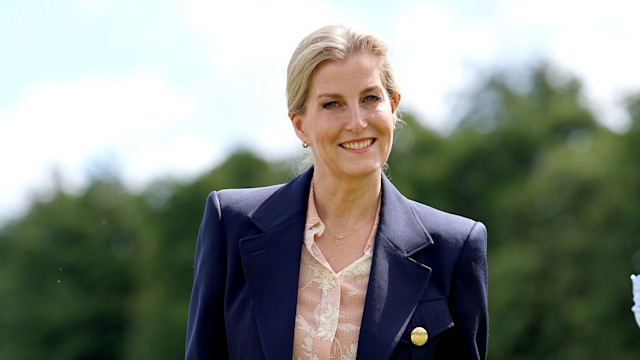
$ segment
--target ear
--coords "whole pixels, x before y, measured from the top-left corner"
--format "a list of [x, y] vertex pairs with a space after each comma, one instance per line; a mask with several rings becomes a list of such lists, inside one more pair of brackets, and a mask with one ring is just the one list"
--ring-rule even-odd
[[303, 142], [308, 143], [307, 139], [307, 135], [305, 130], [304, 127], [304, 122], [302, 117], [300, 114], [290, 113], [289, 116], [292, 122], [293, 127], [295, 132], [299, 139]]
[[395, 93], [391, 96], [390, 100], [392, 113], [395, 114], [398, 108], [400, 102], [401, 96], [399, 93]]

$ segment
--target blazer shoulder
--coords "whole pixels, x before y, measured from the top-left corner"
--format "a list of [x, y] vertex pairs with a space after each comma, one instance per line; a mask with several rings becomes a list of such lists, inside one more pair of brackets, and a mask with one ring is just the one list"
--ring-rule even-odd
[[484, 224], [480, 222], [461, 215], [456, 214], [444, 211], [416, 201], [409, 200], [420, 221], [425, 227], [431, 236], [435, 238], [444, 238], [460, 242], [463, 242], [473, 233], [485, 234], [482, 236], [486, 237], [486, 229]]
[[248, 188], [235, 188], [211, 191], [208, 197], [208, 202], [216, 201], [223, 212], [229, 211], [242, 213], [246, 214], [253, 210], [284, 185], [282, 184], [281, 184], [262, 187]]

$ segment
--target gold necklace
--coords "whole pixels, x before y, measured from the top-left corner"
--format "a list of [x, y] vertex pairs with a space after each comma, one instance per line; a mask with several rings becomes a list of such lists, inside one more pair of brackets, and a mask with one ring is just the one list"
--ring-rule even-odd
[[[347, 235], [340, 235], [328, 227], [328, 225], [322, 219], [318, 213], [318, 217], [324, 226], [332, 232], [335, 236], [334, 241], [336, 245], [340, 245], [342, 242], [342, 240], [356, 233], [362, 229], [368, 222], [364, 223], [354, 231]], [[374, 213], [373, 223], [372, 230], [376, 223], [375, 218], [378, 213], [380, 209], [381, 201], [381, 197], [379, 193], [377, 204], [377, 207]], [[311, 190], [313, 193], [313, 195], [315, 198], [314, 183], [312, 180], [311, 185]]]
[[[329, 229], [328, 224], [324, 226], [331, 231], [334, 235], [335, 236], [334, 241], [336, 245], [340, 245], [342, 242], [342, 240], [356, 233], [362, 229], [368, 222], [368, 221], [364, 223], [354, 231], [351, 233], [347, 235], [340, 235], [331, 229]], [[375, 223], [375, 218], [374, 221]]]

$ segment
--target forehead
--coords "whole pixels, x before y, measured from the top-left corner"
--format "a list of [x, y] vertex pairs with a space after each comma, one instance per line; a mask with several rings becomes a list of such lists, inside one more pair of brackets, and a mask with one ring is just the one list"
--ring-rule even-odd
[[328, 91], [333, 92], [338, 92], [354, 90], [356, 91], [375, 86], [383, 88], [382, 79], [382, 73], [380, 61], [375, 55], [363, 54], [361, 55], [353, 55], [342, 61], [326, 61], [320, 64], [316, 69], [310, 87], [310, 92], [318, 94]]

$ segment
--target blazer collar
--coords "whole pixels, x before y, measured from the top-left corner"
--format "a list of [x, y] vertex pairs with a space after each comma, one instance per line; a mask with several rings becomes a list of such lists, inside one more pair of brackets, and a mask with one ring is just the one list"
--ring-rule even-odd
[[[298, 286], [299, 266], [309, 190], [313, 172], [312, 168], [281, 187], [249, 215], [252, 221], [263, 233], [240, 240], [247, 283], [254, 301], [254, 310], [266, 359], [291, 358], [292, 354]], [[358, 355], [360, 359], [389, 358], [392, 351], [425, 289], [431, 272], [430, 268], [410, 258], [412, 254], [434, 242], [418, 218], [411, 204], [392, 184], [386, 177], [382, 175], [382, 200], [380, 218], [359, 340]]]
[[283, 223], [292, 218], [298, 218], [302, 215], [303, 219], [306, 216], [307, 204], [312, 176], [313, 176], [313, 169], [312, 167], [278, 189], [258, 207], [253, 211], [249, 215], [254, 224], [263, 231], [268, 231], [279, 226]]
[[382, 178], [382, 201], [378, 237], [382, 236], [397, 248], [400, 253], [406, 256], [410, 255], [433, 243], [433, 241], [423, 224], [418, 218], [412, 205], [410, 200], [406, 199], [384, 175]]

